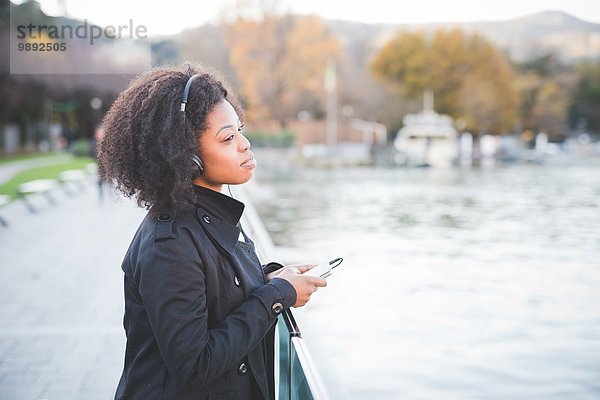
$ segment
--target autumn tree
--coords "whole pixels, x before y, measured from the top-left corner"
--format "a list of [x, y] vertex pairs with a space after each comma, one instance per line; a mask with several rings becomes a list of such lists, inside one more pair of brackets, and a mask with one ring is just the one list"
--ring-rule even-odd
[[546, 54], [517, 65], [516, 85], [519, 91], [521, 120], [523, 129], [538, 132], [542, 131], [546, 133], [554, 140], [560, 140], [564, 138], [568, 129], [568, 116], [569, 108], [577, 78], [573, 69], [564, 64], [553, 54]]
[[318, 17], [296, 17], [286, 14], [265, 13], [261, 18], [238, 18], [228, 27], [227, 38], [231, 52], [230, 60], [237, 74], [240, 84], [240, 91], [250, 113], [256, 119], [275, 119], [282, 128], [302, 110], [309, 110], [313, 115], [323, 113], [324, 105], [323, 79], [328, 59], [339, 56], [339, 46], [337, 41], [329, 32]]
[[467, 130], [482, 134], [489, 133], [498, 134], [507, 132], [513, 129], [517, 121], [518, 113], [518, 102], [513, 82], [513, 72], [510, 63], [493, 45], [481, 36], [476, 34], [466, 34], [460, 29], [439, 30], [431, 34], [420, 32], [401, 32], [393, 38], [375, 55], [371, 68], [376, 77], [387, 83], [397, 85], [405, 96], [413, 99], [421, 96], [426, 89], [431, 88], [435, 94], [435, 107], [437, 111], [465, 121]]

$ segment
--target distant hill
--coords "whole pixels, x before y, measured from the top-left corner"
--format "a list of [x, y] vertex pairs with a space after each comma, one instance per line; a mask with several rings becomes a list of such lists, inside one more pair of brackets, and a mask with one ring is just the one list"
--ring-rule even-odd
[[[444, 23], [407, 25], [373, 24], [336, 20], [325, 20], [326, 24], [342, 43], [347, 61], [340, 72], [340, 78], [345, 80], [347, 89], [352, 92], [360, 93], [374, 84], [367, 68], [371, 58], [386, 41], [398, 32], [404, 30], [433, 30], [441, 28], [459, 27], [468, 32], [478, 32], [500, 47], [514, 61], [520, 62], [552, 52], [568, 64], [583, 59], [600, 59], [600, 24], [583, 21], [564, 12], [547, 11], [507, 21], [483, 21], [464, 23]], [[220, 69], [231, 81], [236, 82], [236, 77], [229, 60], [229, 53], [220, 28], [206, 23], [174, 35], [151, 39], [152, 65], [159, 65], [191, 60], [202, 62]], [[15, 5], [7, 0], [0, 0], [0, 51], [4, 56], [0, 63], [0, 72], [8, 70], [9, 42], [8, 22], [9, 10], [16, 16], [22, 15], [24, 20], [30, 19], [50, 24], [75, 26], [83, 22], [63, 17], [50, 17], [43, 14], [37, 3], [32, 2]], [[109, 81], [114, 81], [113, 65], [121, 61], [113, 57], [104, 58], [102, 62], [95, 61], [97, 55], [86, 46], [69, 55], [68, 61], [86, 73], [79, 76], [70, 75], [63, 78], [78, 84], [84, 83], [93, 84], [99, 77], [90, 80], [88, 74], [98, 74], [98, 67], [104, 74], [113, 76]], [[61, 81], [63, 77], [49, 76], [50, 81]], [[124, 58], [133, 59], [131, 52], [124, 52]], [[102, 79], [98, 86], [107, 89], [107, 84]], [[120, 74], [125, 82], [128, 75]], [[116, 85], [120, 88], [124, 84], [120, 82]]]
[[477, 32], [484, 36], [503, 50], [513, 61], [520, 62], [536, 56], [553, 52], [562, 60], [568, 64], [583, 59], [600, 59], [600, 24], [593, 23], [584, 21], [564, 12], [556, 11], [546, 11], [515, 19], [502, 21], [482, 21], [463, 23], [452, 23], [406, 24], [395, 25], [387, 24], [366, 24], [357, 22], [334, 20], [328, 20], [327, 25], [340, 39], [346, 48], [350, 47], [356, 49], [357, 45], [363, 46], [363, 50], [375, 51], [388, 39], [399, 31], [432, 30], [458, 27], [468, 32]]

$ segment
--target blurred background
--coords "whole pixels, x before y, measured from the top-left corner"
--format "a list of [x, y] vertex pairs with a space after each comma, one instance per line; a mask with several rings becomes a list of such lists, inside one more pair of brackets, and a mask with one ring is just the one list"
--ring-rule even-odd
[[[103, 115], [131, 79], [153, 66], [197, 62], [219, 69], [237, 91], [246, 109], [247, 133], [259, 164], [255, 177], [245, 188], [285, 261], [312, 261], [341, 256], [345, 261], [305, 309], [297, 310], [303, 333], [333, 399], [596, 399], [600, 397], [600, 10], [592, 1], [556, 1], [498, 4], [426, 1], [403, 7], [376, 0], [367, 4], [246, 0], [192, 4], [174, 0], [159, 8], [140, 1], [0, 1], [0, 286], [0, 399], [111, 398], [121, 370], [124, 344], [120, 260], [144, 213], [97, 180], [94, 158]], [[103, 33], [92, 44], [93, 26]], [[65, 37], [70, 30], [81, 33], [80, 37]]]

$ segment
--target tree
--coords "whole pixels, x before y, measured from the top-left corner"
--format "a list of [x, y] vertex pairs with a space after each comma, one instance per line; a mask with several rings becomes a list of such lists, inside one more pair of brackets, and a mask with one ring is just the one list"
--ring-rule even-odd
[[337, 41], [327, 30], [321, 20], [315, 17], [295, 17], [267, 13], [261, 19], [239, 18], [228, 28], [227, 38], [231, 51], [230, 60], [234, 67], [240, 82], [240, 91], [249, 111], [255, 119], [275, 119], [282, 128], [301, 111], [307, 109], [314, 114], [323, 113], [324, 103], [323, 76], [329, 58], [339, 56], [339, 46]]
[[481, 36], [476, 34], [467, 35], [460, 29], [439, 30], [430, 35], [420, 32], [401, 32], [386, 44], [376, 55], [371, 65], [371, 69], [376, 76], [384, 82], [397, 85], [405, 96], [413, 99], [421, 96], [426, 89], [430, 88], [434, 91], [437, 111], [465, 121], [467, 130], [476, 133], [489, 133], [500, 134], [512, 130], [516, 124], [518, 115], [517, 111], [518, 103], [513, 81], [512, 67], [505, 57], [489, 42]]
[[600, 133], [600, 62], [590, 62], [581, 63], [578, 68], [579, 77], [578, 83], [570, 110], [570, 118], [572, 127], [579, 126], [593, 132]]
[[548, 134], [551, 140], [559, 140], [564, 139], [568, 126], [568, 112], [575, 82], [575, 76], [572, 69], [562, 64], [554, 54], [549, 53], [529, 60], [516, 66], [518, 72], [516, 82], [519, 91], [521, 120], [523, 129], [535, 132], [544, 132]]

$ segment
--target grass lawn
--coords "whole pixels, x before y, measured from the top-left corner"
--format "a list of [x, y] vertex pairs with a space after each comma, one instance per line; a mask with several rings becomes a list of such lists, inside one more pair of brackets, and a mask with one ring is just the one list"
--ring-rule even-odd
[[46, 166], [33, 168], [22, 171], [17, 174], [10, 180], [0, 185], [0, 194], [4, 194], [9, 195], [12, 199], [16, 198], [17, 191], [17, 187], [22, 183], [36, 179], [53, 179], [57, 178], [60, 172], [72, 169], [83, 169], [88, 164], [95, 161], [89, 157], [77, 157], [66, 163], [55, 164]]
[[0, 156], [0, 165], [8, 163], [26, 160], [33, 160], [37, 159], [46, 158], [50, 160], [56, 158], [60, 158], [64, 157], [66, 153], [38, 152], [40, 153], [34, 153], [22, 154], [14, 155]]

